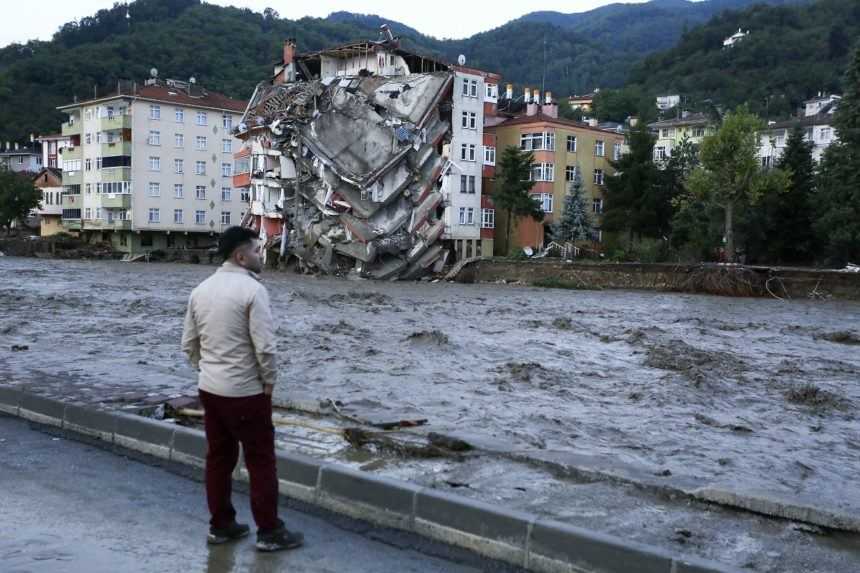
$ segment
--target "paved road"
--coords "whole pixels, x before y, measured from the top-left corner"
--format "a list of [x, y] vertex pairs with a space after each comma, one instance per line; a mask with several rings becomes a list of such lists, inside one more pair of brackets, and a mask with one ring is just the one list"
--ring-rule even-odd
[[[214, 573], [287, 571], [294, 572], [466, 572], [474, 569], [422, 554], [387, 536], [384, 541], [373, 539], [373, 530], [361, 533], [340, 529], [320, 518], [282, 508], [282, 516], [289, 526], [305, 532], [307, 546], [299, 550], [280, 554], [257, 554], [252, 544], [253, 535], [241, 543], [210, 548], [205, 544], [207, 516], [202, 484], [155, 467], [81, 443], [58, 438], [29, 427], [25, 421], [0, 415], [0, 567], [5, 573], [26, 572], [38, 573], [80, 571], [91, 573], [125, 571], [166, 573], [173, 571]], [[235, 500], [240, 520], [250, 520], [248, 497], [238, 493]]]

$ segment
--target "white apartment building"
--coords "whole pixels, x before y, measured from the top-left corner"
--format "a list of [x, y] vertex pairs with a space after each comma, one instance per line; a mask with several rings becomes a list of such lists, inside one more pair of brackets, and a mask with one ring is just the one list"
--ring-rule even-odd
[[206, 90], [193, 83], [152, 78], [142, 86], [124, 85], [114, 95], [59, 107], [70, 119], [62, 128], [62, 135], [69, 138], [70, 146], [62, 149], [63, 189], [63, 225], [67, 230], [79, 231], [89, 240], [110, 242], [115, 249], [132, 254], [158, 250], [202, 247], [214, 244], [216, 235], [228, 227], [239, 224], [247, 207], [232, 186], [233, 153], [241, 143], [231, 134], [246, 104]]
[[842, 96], [818, 94], [820, 95], [805, 102], [800, 117], [778, 122], [770, 122], [767, 126], [759, 135], [759, 147], [758, 154], [763, 167], [773, 167], [778, 163], [784, 153], [787, 142], [791, 133], [796, 127], [800, 127], [804, 132], [804, 139], [813, 143], [812, 155], [814, 162], [820, 162], [825, 150], [832, 144], [838, 140], [836, 130], [833, 126], [833, 117]]

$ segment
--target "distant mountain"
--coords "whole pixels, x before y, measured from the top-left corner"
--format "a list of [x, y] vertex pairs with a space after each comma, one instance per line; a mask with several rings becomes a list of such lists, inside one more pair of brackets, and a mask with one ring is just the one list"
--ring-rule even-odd
[[727, 10], [738, 10], [758, 4], [777, 5], [807, 3], [812, 0], [711, 0], [694, 2], [687, 0], [652, 0], [641, 4], [610, 4], [585, 12], [567, 14], [549, 11], [533, 12], [522, 17], [517, 21], [547, 23], [577, 32], [583, 37], [605, 48], [633, 54], [649, 53], [672, 48], [685, 30], [692, 28]]
[[[633, 68], [629, 84], [649, 93], [666, 92], [684, 94], [691, 102], [708, 100], [729, 107], [748, 102], [754, 111], [774, 117], [791, 113], [801, 101], [821, 91], [834, 93], [843, 90], [842, 81], [852, 49], [860, 35], [860, 0], [819, 0], [813, 4], [774, 6], [758, 5], [740, 12], [727, 12], [717, 16], [704, 25], [686, 32], [675, 48], [647, 57]], [[739, 28], [749, 32], [749, 36], [730, 49], [723, 49], [723, 40]]]

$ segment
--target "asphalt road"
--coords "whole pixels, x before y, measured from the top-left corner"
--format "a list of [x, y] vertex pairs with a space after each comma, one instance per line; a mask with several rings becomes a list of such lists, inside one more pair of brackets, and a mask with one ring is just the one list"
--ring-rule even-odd
[[463, 572], [479, 570], [420, 553], [409, 540], [366, 527], [343, 529], [317, 516], [308, 515], [282, 506], [281, 515], [288, 527], [304, 531], [307, 545], [299, 550], [276, 554], [258, 554], [253, 546], [254, 532], [247, 494], [233, 494], [240, 520], [252, 524], [252, 535], [241, 542], [210, 548], [205, 543], [208, 519], [202, 483], [153, 466], [79, 442], [66, 440], [30, 427], [27, 422], [0, 414], [0, 567], [5, 573], [85, 571], [89, 573], [128, 571], [142, 572], [205, 571], [210, 573], [287, 571], [294, 572]]

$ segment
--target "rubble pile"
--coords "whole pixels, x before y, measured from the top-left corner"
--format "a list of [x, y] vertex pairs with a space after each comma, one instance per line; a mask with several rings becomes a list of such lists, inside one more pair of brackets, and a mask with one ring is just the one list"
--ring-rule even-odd
[[442, 183], [450, 164], [443, 155], [444, 144], [450, 141], [450, 94], [453, 83], [453, 72], [444, 71], [397, 77], [366, 75], [272, 85], [264, 82], [257, 87], [237, 132], [251, 142], [251, 176], [257, 187], [262, 180], [264, 210], [282, 212], [287, 236], [270, 238], [270, 245], [281, 244], [281, 252], [296, 256], [306, 268], [336, 274], [353, 269], [362, 276], [378, 279], [416, 278], [434, 268], [441, 271], [448, 254], [438, 242], [444, 230]]

